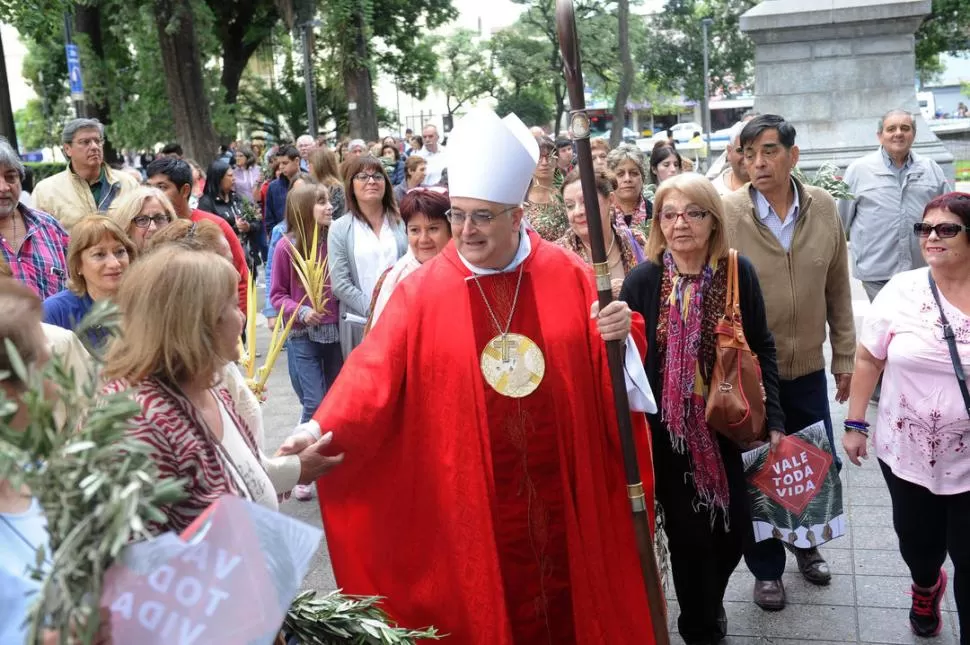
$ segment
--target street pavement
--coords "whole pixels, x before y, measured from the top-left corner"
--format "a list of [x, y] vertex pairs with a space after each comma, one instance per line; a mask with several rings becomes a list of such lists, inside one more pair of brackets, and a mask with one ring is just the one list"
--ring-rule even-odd
[[[728, 645], [831, 645], [837, 643], [874, 644], [932, 643], [936, 645], [958, 645], [957, 624], [952, 588], [952, 565], [946, 564], [951, 582], [946, 594], [944, 632], [931, 641], [916, 638], [909, 629], [907, 616], [910, 601], [908, 572], [900, 556], [892, 522], [889, 496], [874, 456], [860, 468], [850, 464], [843, 454], [842, 490], [849, 519], [847, 534], [821, 547], [834, 575], [828, 587], [812, 586], [801, 577], [790, 555], [784, 579], [789, 606], [781, 612], [766, 613], [751, 602], [753, 578], [742, 561], [732, 578], [725, 599], [729, 636], [724, 642]], [[299, 420], [300, 406], [289, 382], [283, 353], [269, 381], [269, 396], [264, 408], [267, 450], [275, 450]], [[325, 591], [337, 588], [324, 544], [305, 582], [305, 587]], [[321, 522], [317, 503], [292, 500], [283, 503], [281, 511], [319, 527]], [[852, 281], [853, 306], [858, 330], [869, 304], [860, 282]], [[846, 406], [835, 402], [835, 387], [830, 377], [830, 396], [838, 450]], [[675, 625], [678, 609], [671, 581], [668, 611], [671, 625]], [[258, 343], [264, 357], [269, 333], [261, 317]], [[672, 644], [684, 644], [673, 628]], [[869, 407], [870, 422], [874, 418], [875, 408]]]

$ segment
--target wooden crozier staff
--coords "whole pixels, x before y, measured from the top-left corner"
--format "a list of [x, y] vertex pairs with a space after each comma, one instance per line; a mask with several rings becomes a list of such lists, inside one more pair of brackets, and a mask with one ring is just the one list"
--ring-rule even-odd
[[[557, 0], [556, 18], [565, 76], [571, 105], [569, 131], [571, 137], [576, 144], [583, 196], [594, 196], [585, 200], [591, 251], [598, 295], [601, 310], [613, 300], [610, 275], [601, 223], [590, 143], [590, 122], [585, 107], [584, 88], [573, 4], [573, 0]], [[646, 507], [654, 500], [646, 500], [636, 456], [629, 405], [625, 383], [624, 368], [625, 344], [622, 340], [607, 342], [607, 352], [629, 499], [632, 507], [634, 528], [654, 632], [654, 644], [669, 645], [666, 608]]]

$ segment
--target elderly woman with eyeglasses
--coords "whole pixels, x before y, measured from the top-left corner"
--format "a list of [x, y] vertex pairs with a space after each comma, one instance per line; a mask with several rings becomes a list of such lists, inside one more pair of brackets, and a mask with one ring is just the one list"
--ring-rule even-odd
[[607, 168], [616, 176], [617, 186], [613, 196], [613, 203], [615, 210], [615, 218], [617, 226], [626, 226], [648, 231], [652, 212], [652, 204], [644, 195], [646, 171], [645, 170], [643, 153], [634, 145], [622, 144], [609, 153], [607, 159]]
[[[670, 551], [672, 574], [680, 609], [678, 630], [686, 643], [710, 645], [726, 637], [727, 620], [722, 603], [729, 578], [742, 557], [743, 541], [752, 529], [740, 448], [707, 425], [705, 411], [715, 360], [715, 326], [725, 310], [728, 250], [722, 201], [711, 183], [701, 175], [692, 173], [670, 178], [658, 188], [647, 250], [648, 262], [635, 267], [625, 279], [619, 298], [645, 318], [649, 351], [646, 361], [646, 372], [660, 411], [648, 417], [652, 438], [656, 499], [663, 510]], [[743, 256], [738, 263], [742, 323], [749, 345], [759, 359], [766, 398], [767, 424], [774, 445], [784, 436], [784, 416], [780, 405], [775, 344], [767, 323], [763, 298], [754, 267]]]
[[882, 374], [882, 390], [873, 429], [872, 446], [891, 498], [894, 525], [902, 558], [910, 570], [912, 603], [909, 618], [911, 629], [919, 637], [937, 636], [946, 622], [940, 611], [948, 581], [943, 565], [948, 553], [954, 568], [954, 593], [962, 643], [970, 642], [970, 402], [963, 378], [970, 363], [970, 193], [949, 193], [933, 199], [925, 208], [922, 221], [913, 226], [927, 267], [899, 273], [875, 297], [864, 321], [858, 345], [842, 446], [854, 465], [868, 457], [869, 424], [865, 415], [878, 379]]
[[389, 178], [381, 161], [370, 155], [348, 156], [344, 169], [347, 216], [334, 221], [328, 233], [327, 245], [333, 294], [339, 302], [339, 322], [341, 345], [345, 357], [361, 342], [370, 310], [371, 299], [380, 276], [406, 253], [408, 246], [406, 230], [395, 202]]
[[171, 203], [165, 194], [156, 188], [145, 186], [140, 186], [124, 196], [114, 205], [108, 214], [119, 227], [125, 231], [137, 250], [141, 252], [155, 233], [176, 220], [177, 216]]

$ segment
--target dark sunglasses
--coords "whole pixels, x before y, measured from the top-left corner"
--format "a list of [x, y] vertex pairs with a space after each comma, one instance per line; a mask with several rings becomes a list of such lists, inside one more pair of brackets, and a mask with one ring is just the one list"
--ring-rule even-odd
[[959, 224], [951, 223], [943, 223], [932, 225], [924, 222], [920, 222], [913, 225], [914, 234], [920, 237], [928, 237], [933, 231], [940, 239], [952, 238], [956, 236], [961, 232], [970, 230], [970, 227]]

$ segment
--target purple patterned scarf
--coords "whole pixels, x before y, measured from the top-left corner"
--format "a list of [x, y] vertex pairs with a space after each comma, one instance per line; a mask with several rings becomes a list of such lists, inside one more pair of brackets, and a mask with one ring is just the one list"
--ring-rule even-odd
[[[727, 478], [715, 433], [706, 423], [706, 405], [703, 379], [700, 375], [698, 359], [701, 346], [704, 298], [713, 280], [715, 268], [708, 262], [699, 276], [684, 276], [678, 273], [669, 249], [662, 258], [672, 286], [668, 307], [667, 339], [661, 407], [662, 417], [667, 426], [674, 452], [681, 454], [687, 449], [692, 468], [692, 474], [700, 505], [710, 508], [712, 524], [717, 510], [726, 511], [729, 498]], [[725, 511], [723, 515], [726, 524], [727, 516]]]

